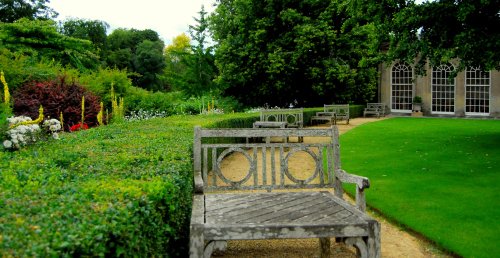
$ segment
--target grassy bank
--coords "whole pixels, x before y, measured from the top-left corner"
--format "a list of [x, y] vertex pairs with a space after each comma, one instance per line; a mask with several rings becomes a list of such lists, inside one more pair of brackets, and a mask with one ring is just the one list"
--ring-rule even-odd
[[500, 253], [500, 247], [495, 243], [500, 229], [500, 225], [497, 221], [500, 215], [497, 183], [500, 179], [500, 120], [432, 119], [393, 118], [388, 120], [363, 125], [347, 133], [341, 137], [343, 155], [343, 167], [348, 171], [369, 177], [373, 186], [367, 191], [367, 200], [370, 206], [378, 210], [391, 219], [425, 236], [444, 248], [464, 257], [490, 257], [495, 253]]

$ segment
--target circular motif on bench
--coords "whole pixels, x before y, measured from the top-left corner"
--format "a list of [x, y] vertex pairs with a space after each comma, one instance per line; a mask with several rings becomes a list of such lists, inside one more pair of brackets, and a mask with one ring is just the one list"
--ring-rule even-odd
[[291, 114], [289, 115], [287, 115], [286, 118], [286, 122], [289, 124], [294, 124], [296, 123], [297, 117], [295, 115]]
[[[217, 160], [217, 175], [223, 182], [232, 186], [238, 186], [244, 183], [249, 180], [252, 175], [252, 171], [255, 171], [255, 164], [254, 160], [244, 149], [237, 147], [233, 147], [231, 148], [225, 149], [219, 156]], [[246, 174], [242, 175], [242, 179], [240, 180], [232, 180], [226, 177], [223, 173], [221, 167], [221, 163], [224, 158], [234, 153], [239, 153], [243, 155], [245, 157], [249, 164], [249, 168]]]
[[[302, 146], [298, 148], [294, 148], [289, 151], [285, 157], [284, 162], [284, 171], [288, 179], [297, 184], [307, 184], [309, 183], [317, 177], [318, 177], [320, 164], [318, 164], [318, 158], [316, 154], [312, 151], [309, 149]], [[300, 179], [296, 178], [293, 174], [293, 172], [290, 172], [289, 165], [289, 164], [291, 157], [300, 152], [305, 153], [309, 155], [314, 160], [315, 166], [314, 172], [312, 174], [309, 178], [304, 179]]]

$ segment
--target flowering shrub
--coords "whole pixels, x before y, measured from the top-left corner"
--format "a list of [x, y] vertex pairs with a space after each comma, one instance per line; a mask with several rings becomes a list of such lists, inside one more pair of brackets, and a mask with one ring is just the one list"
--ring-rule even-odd
[[224, 114], [224, 110], [215, 108], [213, 108], [209, 110], [202, 110], [201, 114]]
[[168, 116], [168, 113], [164, 111], [153, 111], [143, 110], [141, 109], [137, 111], [131, 111], [125, 118], [126, 121], [138, 121], [151, 119], [156, 118], [162, 118]]
[[[12, 128], [6, 132], [8, 138], [3, 142], [3, 146], [7, 149], [13, 149], [11, 150], [19, 149], [24, 146], [35, 142], [38, 138], [41, 130], [38, 124], [30, 124], [26, 125], [22, 125], [16, 126]], [[24, 122], [32, 121], [31, 117], [22, 116], [17, 117], [11, 117], [7, 119], [9, 123], [9, 128], [14, 125], [23, 123]]]
[[31, 123], [34, 122], [30, 117], [22, 116], [16, 117], [11, 117], [7, 119], [10, 129], [6, 133], [7, 139], [3, 141], [4, 148], [12, 150], [16, 150], [33, 143], [48, 136], [50, 136], [55, 139], [59, 139], [58, 133], [61, 129], [60, 123], [57, 119], [53, 119], [45, 120], [42, 126], [45, 130], [44, 132], [37, 123]]
[[45, 120], [42, 126], [45, 130], [47, 134], [52, 136], [52, 138], [57, 139], [59, 139], [59, 137], [58, 133], [62, 128], [60, 121], [56, 119], [48, 119], [50, 120]]
[[76, 124], [70, 127], [70, 131], [72, 132], [82, 130], [87, 130], [89, 128], [87, 124], [86, 123], [80, 124], [82, 123], [77, 123], [79, 124]]

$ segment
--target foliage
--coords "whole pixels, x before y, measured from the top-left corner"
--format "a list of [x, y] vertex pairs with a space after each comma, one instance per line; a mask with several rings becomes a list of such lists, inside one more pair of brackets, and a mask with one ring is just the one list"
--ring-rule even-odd
[[165, 60], [163, 54], [164, 43], [161, 41], [153, 41], [145, 40], [138, 44], [135, 55], [133, 59], [134, 71], [141, 74], [135, 78], [135, 84], [143, 88], [153, 91], [163, 90], [163, 85], [160, 79], [160, 74], [163, 70], [165, 66]]
[[58, 80], [39, 82], [30, 82], [24, 85], [14, 92], [13, 97], [14, 101], [13, 112], [17, 115], [23, 115], [31, 117], [36, 117], [40, 106], [44, 107], [46, 117], [59, 118], [61, 112], [63, 113], [65, 130], [69, 130], [69, 127], [81, 122], [81, 101], [83, 96], [85, 96], [85, 117], [84, 121], [91, 127], [96, 126], [97, 120], [97, 114], [99, 111], [99, 98], [81, 86], [74, 82], [68, 83], [64, 77]]
[[257, 2], [249, 0], [239, 1], [220, 1], [210, 19], [211, 29], [215, 40], [219, 43], [216, 53], [216, 64], [220, 71], [219, 82], [226, 88], [225, 94], [234, 96], [245, 105], [262, 106], [266, 103], [272, 106], [283, 106], [297, 98], [300, 106], [312, 106], [327, 103], [365, 102], [371, 100], [375, 95], [377, 73], [374, 59], [379, 51], [373, 43], [375, 28], [367, 26], [360, 28], [345, 23], [349, 17], [347, 6], [339, 1], [287, 1]]
[[83, 39], [91, 41], [94, 47], [99, 52], [105, 49], [106, 45], [107, 33], [107, 29], [111, 26], [103, 21], [95, 20], [91, 20], [81, 19], [71, 18], [73, 19], [68, 19], [60, 23], [59, 28], [60, 33], [67, 36], [75, 38]]
[[185, 77], [187, 87], [183, 89], [187, 95], [199, 97], [205, 94], [217, 94], [218, 92], [214, 82], [214, 80], [217, 75], [217, 70], [213, 53], [213, 47], [206, 47], [206, 39], [208, 36], [208, 26], [207, 13], [204, 8], [203, 5], [199, 13], [199, 18], [194, 18], [196, 22], [196, 25], [189, 25], [189, 31], [195, 45], [192, 46], [192, 53], [191, 58], [187, 59], [188, 64], [187, 77]]
[[11, 117], [12, 115], [12, 110], [10, 105], [0, 102], [0, 135], [4, 135], [8, 129], [8, 122], [7, 118]]
[[12, 23], [17, 20], [22, 18], [35, 19], [43, 19], [45, 20], [58, 17], [58, 13], [47, 5], [51, 0], [2, 0], [0, 3], [1, 6], [0, 11], [0, 22]]
[[129, 71], [129, 77], [133, 79], [135, 85], [143, 88], [156, 90], [164, 88], [163, 82], [158, 80], [159, 75], [162, 71], [164, 67], [164, 61], [163, 52], [164, 44], [156, 32], [152, 30], [116, 29], [107, 37], [107, 48], [104, 56], [107, 67], [112, 67]]
[[37, 144], [16, 153], [0, 152], [2, 160], [0, 164], [0, 217], [2, 221], [2, 240], [0, 244], [0, 253], [16, 257], [23, 256], [152, 256], [186, 257], [192, 189], [192, 175], [191, 150], [194, 125], [207, 125], [233, 117], [241, 116], [230, 116], [176, 117], [161, 119], [151, 119], [146, 122], [136, 122], [113, 124], [61, 136], [61, 140], [42, 145]]
[[386, 61], [403, 60], [409, 63], [416, 62], [417, 74], [425, 74], [425, 66], [428, 62], [432, 67], [455, 60], [459, 63], [455, 73], [461, 71], [467, 66], [481, 67], [487, 70], [500, 69], [500, 58], [498, 54], [500, 50], [500, 16], [500, 5], [498, 0], [491, 0], [479, 1], [475, 0], [459, 1], [449, 0], [427, 1], [417, 4], [412, 1], [376, 1], [365, 2], [367, 1], [352, 1], [358, 4], [359, 11], [356, 16], [365, 23], [376, 23], [380, 44], [389, 44], [385, 57]]
[[82, 74], [78, 77], [78, 81], [87, 89], [93, 93], [99, 96], [104, 103], [104, 107], [111, 108], [111, 85], [113, 85], [114, 92], [119, 96], [125, 96], [132, 86], [133, 88], [131, 79], [128, 78], [126, 70], [120, 70], [116, 68], [101, 68]]
[[91, 42], [90, 41], [64, 36], [57, 31], [57, 27], [54, 21], [46, 21], [21, 19], [13, 23], [0, 23], [0, 45], [6, 48], [13, 53], [17, 53], [35, 58], [38, 60], [46, 59], [50, 60], [52, 59], [56, 60], [64, 65], [69, 65], [80, 70], [84, 70], [88, 68], [93, 68], [98, 64], [97, 57], [93, 51]]
[[164, 70], [164, 76], [170, 90], [178, 91], [189, 88], [188, 84], [186, 79], [188, 71], [188, 59], [192, 57], [191, 40], [185, 33], [179, 35], [172, 40], [172, 44], [168, 45], [165, 49], [165, 54], [166, 66]]
[[[59, 63], [43, 58], [39, 61], [37, 57], [31, 57], [18, 53], [12, 52], [5, 48], [0, 47], [0, 69], [4, 71], [6, 80], [7, 81], [11, 92], [15, 91], [20, 85], [32, 80], [41, 81], [55, 79], [59, 73], [63, 72], [63, 68]], [[66, 68], [63, 73], [74, 74], [76, 71]]]
[[[500, 247], [495, 243], [500, 227], [496, 220], [500, 215], [498, 195], [498, 187], [490, 182], [499, 181], [500, 151], [497, 144], [500, 140], [500, 121], [492, 120], [446, 119], [426, 119], [394, 118], [361, 126], [341, 136], [341, 143], [344, 154], [342, 164], [344, 169], [369, 178], [372, 186], [366, 191], [368, 204], [385, 216], [422, 235], [449, 251], [461, 257], [490, 257], [492, 253], [500, 253]], [[354, 194], [355, 189], [350, 188], [350, 194]], [[475, 241], [478, 235], [483, 241]]]

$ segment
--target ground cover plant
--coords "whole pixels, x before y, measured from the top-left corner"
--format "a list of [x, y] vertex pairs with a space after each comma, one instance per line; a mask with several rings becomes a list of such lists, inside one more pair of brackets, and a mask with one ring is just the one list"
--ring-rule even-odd
[[0, 151], [0, 253], [12, 257], [35, 256], [45, 257], [56, 256], [153, 256], [186, 257], [187, 251], [188, 221], [191, 207], [192, 179], [191, 147], [194, 125], [211, 126], [248, 126], [258, 117], [254, 114], [224, 115], [184, 116], [151, 119], [147, 121], [124, 122], [77, 132], [63, 134], [58, 141], [39, 142], [15, 152]]
[[500, 227], [497, 220], [500, 216], [497, 182], [500, 180], [500, 120], [445, 119], [427, 118], [422, 119], [394, 118], [387, 120], [363, 125], [342, 135], [343, 166], [347, 171], [369, 177], [372, 187], [366, 191], [369, 205], [403, 226], [419, 233], [447, 250], [464, 257], [489, 257], [500, 252], [500, 248], [496, 241]]

